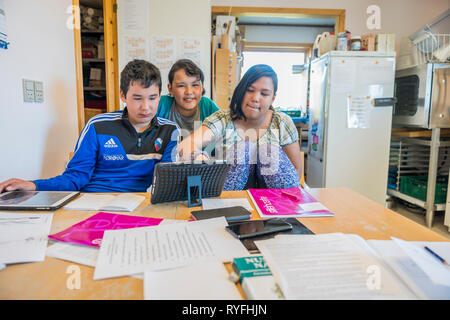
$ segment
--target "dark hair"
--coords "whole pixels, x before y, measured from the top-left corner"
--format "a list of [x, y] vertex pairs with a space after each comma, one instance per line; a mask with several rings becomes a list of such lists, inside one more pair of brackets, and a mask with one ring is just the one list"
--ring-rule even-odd
[[161, 88], [162, 84], [160, 71], [156, 66], [147, 61], [135, 59], [129, 62], [122, 71], [120, 75], [120, 89], [123, 93], [125, 98], [130, 85], [133, 85], [133, 82], [138, 81], [142, 87], [147, 88], [153, 85], [157, 85], [159, 89], [159, 93], [161, 93]]
[[[196, 76], [201, 82], [203, 87], [204, 82], [204, 75], [202, 71], [192, 60], [188, 59], [180, 59], [173, 64], [169, 72], [168, 77], [169, 83], [172, 84], [174, 77], [175, 74], [178, 70], [183, 69], [188, 76]], [[202, 95], [206, 94], [205, 93], [205, 89], [203, 88]]]
[[273, 69], [269, 66], [264, 64], [259, 64], [253, 66], [249, 69], [247, 71], [236, 87], [233, 94], [230, 104], [229, 108], [231, 113], [231, 118], [234, 120], [242, 119], [247, 120], [242, 110], [242, 102], [246, 93], [248, 88], [256, 81], [262, 77], [268, 77], [272, 79], [274, 87], [274, 95], [277, 91], [278, 81], [277, 75]]

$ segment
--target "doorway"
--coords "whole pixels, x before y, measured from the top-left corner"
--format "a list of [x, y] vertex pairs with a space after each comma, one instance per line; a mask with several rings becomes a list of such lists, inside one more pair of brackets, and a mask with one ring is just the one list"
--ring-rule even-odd
[[78, 128], [80, 133], [89, 119], [97, 114], [115, 111], [120, 109], [119, 94], [119, 83], [117, 41], [117, 0], [73, 0], [73, 13], [75, 21], [74, 36], [77, 92]]

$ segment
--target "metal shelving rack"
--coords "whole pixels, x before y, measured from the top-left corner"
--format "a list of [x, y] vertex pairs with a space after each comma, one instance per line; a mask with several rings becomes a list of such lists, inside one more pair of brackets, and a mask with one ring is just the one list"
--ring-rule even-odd
[[[435, 211], [446, 211], [446, 204], [435, 204], [434, 201], [436, 186], [436, 179], [438, 175], [448, 175], [450, 166], [450, 138], [446, 138], [440, 137], [440, 128], [433, 128], [431, 137], [416, 137], [418, 138], [392, 136], [391, 140], [390, 157], [390, 167], [397, 167], [397, 178], [396, 189], [387, 188], [387, 194], [396, 197], [413, 204], [426, 209], [426, 215], [425, 220], [428, 227], [432, 226]], [[428, 175], [426, 201], [420, 200], [400, 192], [400, 176], [413, 175], [420, 174]]]

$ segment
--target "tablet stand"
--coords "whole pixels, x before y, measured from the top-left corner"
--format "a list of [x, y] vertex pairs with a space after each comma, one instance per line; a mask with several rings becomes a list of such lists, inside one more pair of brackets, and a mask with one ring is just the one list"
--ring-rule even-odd
[[[198, 176], [188, 176], [187, 179], [187, 185], [188, 203], [188, 207], [192, 207], [199, 206], [202, 204], [201, 190], [201, 176], [197, 175]], [[199, 200], [194, 202], [197, 198], [195, 197], [198, 193], [198, 199]]]

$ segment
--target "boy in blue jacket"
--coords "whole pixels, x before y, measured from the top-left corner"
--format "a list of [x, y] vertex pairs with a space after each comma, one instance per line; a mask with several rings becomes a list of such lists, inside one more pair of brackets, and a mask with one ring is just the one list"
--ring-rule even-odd
[[18, 179], [10, 179], [0, 183], [0, 192], [16, 190], [104, 192], [145, 192], [152, 182], [155, 163], [161, 162], [170, 162], [175, 160], [176, 146], [179, 133], [175, 123], [155, 116], [160, 98], [161, 88], [161, 78], [160, 71], [152, 64], [143, 60], [133, 60], [126, 65], [121, 74], [120, 85], [120, 98], [127, 105], [123, 110], [98, 115], [90, 119], [83, 129], [75, 147], [74, 154], [63, 174], [52, 178], [29, 181]]

